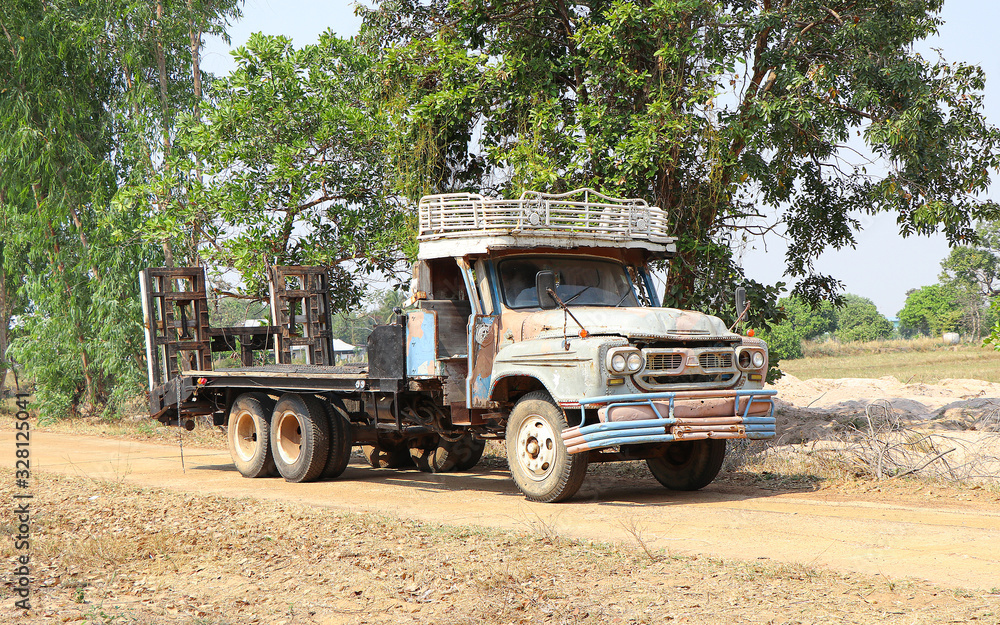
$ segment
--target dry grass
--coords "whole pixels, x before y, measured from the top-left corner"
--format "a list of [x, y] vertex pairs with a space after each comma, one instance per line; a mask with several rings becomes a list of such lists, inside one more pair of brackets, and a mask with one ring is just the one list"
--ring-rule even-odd
[[805, 358], [781, 361], [780, 366], [782, 370], [800, 379], [821, 378], [876, 378], [891, 375], [904, 382], [915, 383], [936, 383], [943, 379], [977, 379], [1000, 383], [1000, 351], [973, 345], [946, 346], [936, 339], [916, 339], [861, 343], [839, 343], [832, 341], [804, 344]]
[[[534, 532], [510, 532], [460, 526], [442, 526], [372, 514], [346, 514], [296, 504], [177, 493], [98, 483], [80, 478], [41, 476], [36, 481], [38, 516], [34, 534], [35, 612], [26, 618], [13, 608], [8, 593], [0, 593], [0, 621], [32, 623], [74, 622], [155, 624], [314, 623], [443, 623], [497, 625], [509, 623], [659, 623], [665, 620], [705, 624], [827, 622], [833, 614], [837, 623], [993, 622], [1000, 611], [1000, 599], [990, 593], [940, 588], [925, 583], [834, 572], [806, 565], [764, 561], [728, 561], [697, 555], [674, 555], [649, 547], [640, 522], [633, 523], [632, 541], [612, 544], [547, 539]], [[9, 583], [13, 542], [4, 540], [0, 554], [5, 563], [2, 580]], [[0, 469], [0, 496], [11, 497], [11, 471]]]

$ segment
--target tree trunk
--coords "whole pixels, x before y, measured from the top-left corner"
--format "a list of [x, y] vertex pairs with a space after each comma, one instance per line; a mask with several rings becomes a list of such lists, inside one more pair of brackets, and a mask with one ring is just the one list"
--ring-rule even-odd
[[[163, 0], [157, 0], [156, 7], [157, 25], [156, 29], [157, 37], [155, 51], [159, 83], [159, 92], [161, 108], [161, 123], [162, 145], [165, 160], [168, 160], [171, 154], [170, 125], [168, 117], [169, 109], [167, 86], [167, 80], [163, 42], [163, 32], [162, 28], [163, 16]], [[174, 266], [174, 259], [169, 241], [164, 241], [162, 245], [164, 253], [166, 266], [170, 267]], [[164, 199], [167, 195], [167, 190], [163, 189], [160, 200], [162, 210], [166, 205]]]
[[7, 299], [6, 282], [6, 275], [4, 267], [4, 242], [0, 239], [0, 397], [3, 397], [6, 383], [6, 376], [8, 368], [6, 352], [9, 340], [8, 334], [9, 328], [9, 304]]
[[157, 0], [156, 8], [157, 22], [156, 30], [157, 36], [155, 51], [159, 82], [159, 90], [161, 109], [161, 121], [162, 143], [165, 157], [169, 157], [171, 152], [171, 142], [169, 133], [170, 125], [168, 117], [169, 110], [168, 93], [168, 83], [166, 71], [162, 24], [163, 20], [163, 0]]
[[[202, 30], [199, 22], [195, 19], [194, 4], [193, 0], [188, 0], [187, 5], [189, 13], [189, 32], [194, 100], [193, 105], [194, 118], [200, 119], [200, 101], [202, 97], [202, 87], [200, 71], [200, 54]], [[189, 263], [193, 266], [200, 266], [200, 258], [198, 252], [200, 227], [197, 206], [193, 206], [194, 222], [191, 228], [191, 246]], [[203, 182], [202, 165], [199, 158], [196, 154], [195, 159], [196, 180], [199, 185]]]

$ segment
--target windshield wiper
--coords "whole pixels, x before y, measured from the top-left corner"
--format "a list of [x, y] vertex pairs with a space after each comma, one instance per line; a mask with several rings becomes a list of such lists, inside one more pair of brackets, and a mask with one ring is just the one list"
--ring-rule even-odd
[[632, 294], [631, 290], [626, 290], [625, 294], [623, 295], [619, 301], [615, 306], [616, 307], [620, 307], [621, 305], [630, 294]]
[[588, 285], [575, 294], [569, 298], [565, 300], [564, 304], [568, 304], [590, 289], [593, 288], [592, 285]]

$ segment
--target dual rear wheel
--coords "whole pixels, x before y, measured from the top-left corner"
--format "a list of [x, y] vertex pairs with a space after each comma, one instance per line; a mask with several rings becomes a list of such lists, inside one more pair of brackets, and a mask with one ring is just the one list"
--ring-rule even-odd
[[363, 454], [373, 468], [384, 468], [397, 469], [416, 468], [423, 472], [435, 473], [468, 471], [478, 464], [485, 450], [485, 441], [474, 438], [470, 433], [454, 441], [448, 441], [436, 435], [428, 435], [416, 440], [396, 439], [380, 439], [376, 445], [362, 445]]
[[253, 478], [280, 475], [290, 482], [312, 481], [321, 477], [334, 478], [343, 473], [349, 461], [352, 444], [350, 422], [342, 410], [313, 396], [290, 393], [283, 395], [276, 403], [267, 395], [260, 393], [248, 393], [237, 398], [230, 411], [228, 433], [230, 452], [236, 467], [243, 476]]

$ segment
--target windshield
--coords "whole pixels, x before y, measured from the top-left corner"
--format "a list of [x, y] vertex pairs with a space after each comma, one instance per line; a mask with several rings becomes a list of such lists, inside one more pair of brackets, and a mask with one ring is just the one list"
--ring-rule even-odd
[[637, 300], [625, 267], [616, 262], [567, 256], [551, 257], [519, 257], [501, 261], [498, 266], [503, 295], [506, 305], [511, 308], [539, 308], [535, 283], [537, 272], [551, 270], [556, 277], [556, 293], [563, 302], [572, 306], [638, 306]]

